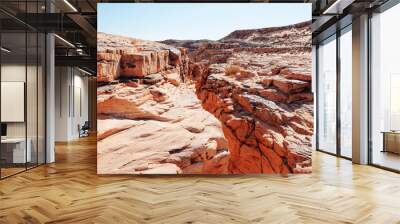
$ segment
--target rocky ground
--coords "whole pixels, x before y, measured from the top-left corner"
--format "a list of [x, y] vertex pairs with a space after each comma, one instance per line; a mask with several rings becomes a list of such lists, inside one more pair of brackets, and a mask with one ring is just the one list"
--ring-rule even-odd
[[284, 27], [235, 31], [219, 41], [202, 40], [198, 41], [187, 41], [169, 40], [161, 42], [154, 42], [98, 33], [98, 173], [157, 174], [194, 173], [213, 174], [244, 173], [306, 173], [311, 171], [311, 138], [313, 130], [313, 96], [311, 92], [311, 39], [310, 22]]

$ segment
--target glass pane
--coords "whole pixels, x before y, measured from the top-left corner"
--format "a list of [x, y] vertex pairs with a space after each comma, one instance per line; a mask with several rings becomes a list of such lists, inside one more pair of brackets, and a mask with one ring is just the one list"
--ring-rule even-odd
[[372, 110], [371, 114], [372, 128], [372, 163], [393, 169], [400, 170], [400, 107], [399, 103], [400, 89], [400, 69], [398, 57], [398, 52], [400, 52], [400, 33], [392, 27], [397, 27], [400, 20], [400, 5], [397, 5], [392, 8], [380, 14], [374, 15], [372, 21], [372, 72], [371, 83], [372, 93], [371, 106]]
[[[36, 31], [29, 29], [27, 31], [27, 76], [26, 85], [27, 91], [26, 100], [27, 108], [26, 106], [27, 120], [27, 150], [30, 151], [27, 166], [29, 168], [33, 167], [37, 165], [37, 160], [38, 155], [37, 150], [37, 134], [38, 130], [37, 107], [37, 100], [38, 96], [37, 92], [38, 60], [38, 36]], [[30, 1], [26, 3], [27, 5], [25, 11], [29, 14], [37, 13], [39, 8], [37, 1]], [[31, 21], [36, 19], [38, 17], [27, 17], [33, 25], [37, 21]]]
[[1, 61], [1, 116], [2, 128], [3, 130], [1, 143], [2, 177], [8, 176], [25, 170], [26, 162], [30, 160], [30, 151], [26, 149], [26, 130], [25, 107], [26, 75], [26, 33], [1, 33], [2, 54]]
[[[0, 18], [3, 22], [0, 23], [1, 38], [1, 58], [0, 62], [1, 68], [1, 94], [2, 92], [1, 104], [2, 140], [0, 146], [0, 168], [2, 178], [29, 168], [45, 162], [45, 76], [44, 72], [45, 58], [45, 35], [38, 33], [32, 28], [27, 27], [24, 23], [0, 12]], [[30, 19], [26, 13], [41, 13], [45, 12], [45, 0], [35, 1], [0, 1], [0, 7], [14, 14], [22, 20]]]
[[37, 100], [38, 96], [37, 92], [38, 68], [37, 66], [38, 62], [38, 48], [37, 50], [38, 42], [38, 37], [36, 32], [27, 33], [28, 42], [27, 40], [28, 47], [27, 45], [28, 52], [27, 59], [27, 83], [26, 81], [27, 89], [27, 97], [26, 101], [27, 105], [27, 137], [28, 151], [31, 152], [27, 154], [31, 157], [28, 160], [28, 168], [33, 167], [37, 165], [38, 156], [37, 149], [38, 151], [37, 143], [38, 121], [37, 117], [38, 113]]
[[340, 109], [341, 131], [341, 155], [350, 158], [352, 157], [352, 35], [351, 30], [341, 35], [340, 40], [340, 67], [341, 71], [340, 76]]
[[324, 43], [319, 46], [318, 51], [318, 121], [318, 146], [320, 150], [326, 151], [332, 153], [336, 153], [336, 41], [334, 36]]
[[45, 35], [40, 33], [39, 32], [38, 39], [39, 37], [38, 46], [38, 56], [39, 60], [38, 67], [38, 119], [38, 163], [41, 164], [45, 163], [45, 56], [46, 58], [45, 49]]

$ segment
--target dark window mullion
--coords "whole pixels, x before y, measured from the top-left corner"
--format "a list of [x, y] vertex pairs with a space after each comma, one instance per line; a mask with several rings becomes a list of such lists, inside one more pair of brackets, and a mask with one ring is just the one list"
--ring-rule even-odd
[[316, 95], [315, 93], [316, 98], [315, 109], [315, 115], [313, 115], [317, 118], [315, 120], [316, 122], [315, 126], [315, 130], [314, 132], [316, 137], [315, 141], [315, 146], [318, 151], [319, 147], [319, 139], [318, 134], [319, 128], [319, 124], [318, 120], [319, 116], [319, 82], [318, 84], [319, 78], [319, 44], [317, 44], [315, 49], [316, 49], [315, 55], [316, 53], [315, 62], [315, 73], [316, 71], [315, 79], [316, 89], [315, 87]]
[[339, 29], [336, 33], [336, 153], [340, 158], [341, 156], [341, 110], [340, 106], [341, 100], [340, 92], [341, 72], [340, 44], [340, 41], [341, 33]]
[[[27, 170], [27, 158], [28, 160], [27, 152], [28, 146], [27, 137], [27, 126], [28, 122], [27, 117], [27, 84], [28, 62], [28, 27], [26, 23], [25, 28], [25, 83], [24, 94], [25, 98], [24, 103], [24, 110], [25, 130], [25, 170]], [[25, 1], [25, 21], [27, 21], [27, 1]]]
[[368, 124], [367, 123], [368, 135], [367, 139], [368, 143], [367, 145], [368, 151], [368, 157], [367, 155], [368, 164], [373, 164], [373, 158], [372, 137], [372, 90], [372, 72], [371, 74], [372, 68], [371, 58], [372, 54], [372, 31], [371, 27], [372, 13], [370, 10], [368, 13], [368, 17], [367, 44], [368, 48], [367, 57], [367, 64], [368, 68], [367, 72], [368, 94], [367, 98], [368, 106], [368, 110], [367, 114]]
[[[36, 32], [36, 55], [37, 59], [36, 64], [36, 166], [40, 165], [39, 164], [39, 34], [40, 33]], [[36, 12], [38, 15], [39, 11], [39, 1], [37, 0], [36, 3]]]

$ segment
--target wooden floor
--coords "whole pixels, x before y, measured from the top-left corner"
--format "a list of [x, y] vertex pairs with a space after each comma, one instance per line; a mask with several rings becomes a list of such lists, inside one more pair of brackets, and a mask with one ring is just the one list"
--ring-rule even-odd
[[164, 176], [151, 177], [125, 176], [96, 176], [96, 143], [93, 137], [83, 141], [57, 145], [57, 163], [40, 167], [4, 180], [0, 181], [0, 223], [138, 223], [308, 223], [370, 223], [377, 224], [400, 223], [400, 175], [372, 167], [353, 165], [348, 161], [321, 153], [314, 153], [314, 173], [309, 175], [295, 175], [287, 178], [278, 176], [189, 176], [184, 177]]
[[5, 177], [21, 172], [25, 171], [26, 169], [25, 167], [21, 168], [15, 168], [11, 167], [13, 168], [1, 168], [1, 173], [2, 177], [1, 175], [2, 178]]
[[375, 164], [393, 169], [398, 170], [400, 170], [400, 154], [397, 154], [389, 152], [382, 152], [378, 150], [375, 150], [373, 156], [373, 160], [374, 164]]

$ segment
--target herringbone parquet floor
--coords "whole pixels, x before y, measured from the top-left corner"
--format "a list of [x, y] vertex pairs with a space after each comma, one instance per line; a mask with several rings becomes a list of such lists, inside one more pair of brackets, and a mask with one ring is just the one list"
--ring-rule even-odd
[[348, 161], [320, 153], [314, 153], [314, 172], [310, 175], [296, 175], [286, 178], [278, 176], [187, 176], [183, 177], [165, 176], [148, 177], [130, 176], [96, 176], [96, 143], [94, 137], [82, 141], [57, 145], [57, 163], [40, 167], [10, 178], [0, 181], [0, 223], [160, 223], [315, 223], [366, 223], [377, 224], [400, 223], [400, 175], [381, 170], [373, 167], [353, 165]]

